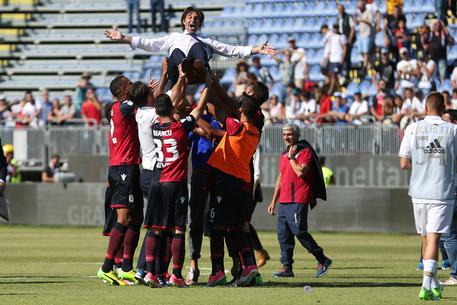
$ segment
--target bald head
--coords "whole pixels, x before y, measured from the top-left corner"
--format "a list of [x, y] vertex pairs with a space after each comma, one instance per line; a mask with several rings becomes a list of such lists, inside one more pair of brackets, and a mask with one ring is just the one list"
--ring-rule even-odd
[[443, 94], [439, 92], [434, 91], [427, 95], [426, 100], [426, 109], [427, 115], [435, 115], [442, 116], [443, 113], [445, 109], [445, 103]]

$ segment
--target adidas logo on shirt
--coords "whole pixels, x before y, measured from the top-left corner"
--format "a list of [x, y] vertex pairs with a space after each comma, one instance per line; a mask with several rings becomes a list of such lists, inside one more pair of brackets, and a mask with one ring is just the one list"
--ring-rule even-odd
[[438, 139], [435, 138], [429, 145], [424, 148], [424, 153], [433, 154], [444, 154], [445, 152], [445, 150], [441, 145], [438, 140]]

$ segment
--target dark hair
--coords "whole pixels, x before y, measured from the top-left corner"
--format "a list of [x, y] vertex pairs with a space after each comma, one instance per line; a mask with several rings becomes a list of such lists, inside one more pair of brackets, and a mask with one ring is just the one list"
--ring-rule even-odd
[[237, 74], [240, 73], [241, 69], [241, 67], [245, 67], [246, 69], [246, 73], [249, 69], [249, 68], [248, 64], [244, 61], [241, 61], [237, 63], [236, 68], [236, 72]]
[[170, 97], [166, 94], [161, 94], [156, 97], [155, 103], [155, 107], [157, 115], [162, 116], [171, 116], [171, 115], [173, 111], [173, 106]]
[[319, 162], [321, 166], [325, 165], [326, 157], [324, 156], [319, 156]]
[[124, 88], [123, 87], [123, 82], [126, 78], [125, 76], [121, 75], [118, 76], [112, 80], [109, 87], [112, 94], [114, 96], [119, 99], [120, 95], [121, 95]]
[[149, 93], [149, 87], [145, 84], [139, 81], [135, 81], [137, 82], [133, 83], [129, 91], [130, 100], [131, 100], [136, 107], [141, 107], [146, 105]]
[[429, 93], [426, 98], [426, 104], [429, 111], [431, 110], [434, 111], [438, 112], [440, 115], [445, 109], [445, 103], [443, 94], [439, 92], [434, 91], [430, 93]]
[[53, 154], [51, 157], [51, 159], [55, 159], [56, 158], [60, 159], [60, 158], [59, 154]]
[[444, 114], [448, 114], [451, 121], [452, 122], [453, 122], [457, 121], [457, 110], [455, 109], [447, 109], [442, 113]]
[[252, 84], [255, 98], [257, 101], [257, 106], [259, 107], [268, 99], [269, 95], [269, 90], [267, 86], [262, 82], [257, 81]]
[[198, 16], [200, 20], [200, 25], [198, 29], [199, 31], [204, 25], [204, 19], [205, 17], [203, 11], [194, 7], [187, 7], [183, 12], [181, 18], [181, 26], [183, 31], [185, 29], [184, 22], [184, 21], [188, 14], [192, 13], [193, 12], [197, 13]]
[[259, 109], [256, 99], [246, 95], [242, 95], [240, 98], [241, 106], [243, 114], [244, 114], [249, 122], [253, 122], [257, 113]]

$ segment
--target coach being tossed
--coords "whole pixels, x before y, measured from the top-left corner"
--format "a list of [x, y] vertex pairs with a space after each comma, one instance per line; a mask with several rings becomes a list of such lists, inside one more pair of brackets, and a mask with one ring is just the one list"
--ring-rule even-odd
[[316, 152], [306, 140], [299, 141], [300, 130], [298, 126], [294, 124], [286, 124], [283, 128], [283, 139], [288, 149], [280, 155], [280, 172], [276, 182], [272, 201], [268, 208], [268, 213], [274, 216], [276, 204], [279, 198], [278, 220], [277, 229], [278, 239], [281, 250], [281, 262], [284, 268], [272, 275], [276, 277], [294, 277], [292, 269], [293, 259], [293, 254], [295, 243], [294, 237], [296, 237], [305, 248], [315, 257], [318, 262], [316, 273], [316, 277], [322, 277], [327, 271], [332, 262], [329, 258], [325, 256], [323, 250], [317, 243], [307, 230], [307, 218], [309, 205], [313, 208], [316, 204], [316, 198], [321, 198], [326, 200], [326, 192], [321, 169]]

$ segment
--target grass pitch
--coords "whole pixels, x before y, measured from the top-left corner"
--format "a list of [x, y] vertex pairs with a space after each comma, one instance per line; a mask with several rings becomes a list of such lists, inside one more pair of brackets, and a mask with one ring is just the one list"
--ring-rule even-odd
[[[14, 226], [0, 225], [0, 304], [57, 304], [61, 305], [74, 304], [124, 304], [209, 304], [213, 305], [230, 304], [246, 304], [250, 305], [263, 304], [327, 304], [331, 305], [346, 304], [424, 304], [417, 299], [422, 273], [415, 270], [419, 252], [419, 238], [413, 235], [320, 233], [313, 235], [334, 263], [326, 276], [318, 279], [314, 278], [316, 261], [297, 244], [294, 268], [295, 279], [273, 279], [270, 275], [280, 267], [278, 246], [275, 234], [271, 232], [260, 232], [261, 239], [273, 258], [261, 270], [265, 284], [261, 287], [245, 288], [205, 288], [201, 286], [182, 289], [177, 288], [153, 289], [144, 286], [124, 287], [113, 287], [103, 284], [94, 276], [101, 264], [107, 246], [107, 238], [101, 236], [98, 228], [50, 227]], [[201, 281], [206, 281], [209, 273], [208, 239], [204, 240]], [[440, 303], [457, 304], [457, 287], [447, 287], [444, 291], [444, 297]], [[446, 279], [449, 275], [449, 271], [439, 271], [439, 278]], [[303, 288], [306, 284], [311, 286], [311, 292], [305, 293]], [[230, 269], [230, 263], [226, 260], [226, 269]]]

